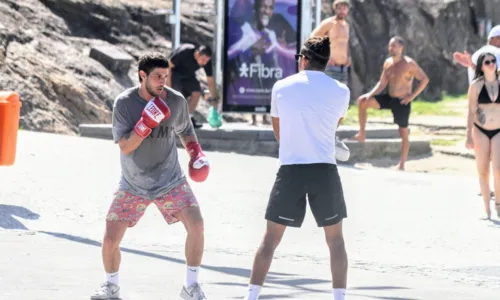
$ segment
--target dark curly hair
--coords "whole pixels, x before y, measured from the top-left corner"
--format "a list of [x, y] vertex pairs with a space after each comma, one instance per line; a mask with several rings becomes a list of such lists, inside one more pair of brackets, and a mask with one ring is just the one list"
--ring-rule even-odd
[[307, 68], [311, 70], [319, 70], [323, 71], [326, 67], [330, 56], [330, 41], [329, 37], [313, 37], [308, 39], [304, 44], [300, 52], [309, 62]]

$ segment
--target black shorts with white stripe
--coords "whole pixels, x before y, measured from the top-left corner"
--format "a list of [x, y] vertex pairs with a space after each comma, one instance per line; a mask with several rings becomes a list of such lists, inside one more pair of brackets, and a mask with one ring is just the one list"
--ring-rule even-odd
[[307, 164], [285, 165], [281, 166], [277, 174], [275, 182], [271, 192], [265, 216], [265, 219], [277, 223], [287, 226], [296, 227], [301, 227], [306, 213], [306, 195], [313, 215], [319, 228], [337, 224], [343, 219], [347, 217], [346, 206], [341, 182], [336, 165], [323, 163], [318, 164]]

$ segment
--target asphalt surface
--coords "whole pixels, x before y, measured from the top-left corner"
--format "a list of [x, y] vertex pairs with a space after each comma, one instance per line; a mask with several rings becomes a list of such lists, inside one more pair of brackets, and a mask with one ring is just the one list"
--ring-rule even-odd
[[[481, 219], [484, 215], [475, 174], [467, 177], [404, 173], [388, 170], [360, 170], [349, 167], [339, 167], [347, 202], [348, 217], [343, 224], [349, 259], [348, 299], [499, 299], [500, 283], [500, 222], [497, 217], [490, 221]], [[21, 131], [19, 135], [17, 160], [14, 166], [0, 168], [0, 299], [89, 299], [90, 294], [104, 279], [100, 250], [104, 226], [104, 218], [120, 176], [118, 148], [113, 141]], [[209, 299], [242, 299], [245, 295], [254, 253], [261, 240], [265, 228], [264, 212], [277, 168], [276, 159], [227, 153], [206, 152], [212, 165], [210, 177], [205, 183], [191, 183], [201, 205], [205, 223], [206, 245], [200, 280]], [[181, 223], [168, 227], [153, 204], [137, 226], [128, 231], [122, 243], [123, 256], [120, 274], [123, 299], [177, 299], [185, 276], [184, 249], [185, 232]], [[260, 299], [332, 299], [328, 253], [322, 229], [317, 227], [309, 211], [301, 229], [288, 228], [278, 249]], [[184, 149], [179, 149], [182, 166], [187, 166], [188, 159]]]

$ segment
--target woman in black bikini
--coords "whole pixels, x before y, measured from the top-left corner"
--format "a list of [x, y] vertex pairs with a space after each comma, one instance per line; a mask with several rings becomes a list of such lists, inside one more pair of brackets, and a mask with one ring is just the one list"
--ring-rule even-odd
[[467, 123], [467, 136], [466, 147], [469, 149], [474, 149], [475, 153], [481, 191], [488, 219], [491, 218], [489, 177], [490, 173], [490, 161], [493, 168], [495, 199], [495, 207], [498, 217], [500, 217], [500, 92], [500, 82], [498, 77], [497, 64], [495, 56], [489, 53], [484, 53], [479, 56], [475, 71], [475, 77], [470, 86], [468, 91], [469, 111]]

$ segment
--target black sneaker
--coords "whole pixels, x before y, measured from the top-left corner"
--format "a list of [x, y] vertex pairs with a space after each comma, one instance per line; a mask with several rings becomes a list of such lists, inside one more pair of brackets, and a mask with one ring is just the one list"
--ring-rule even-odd
[[193, 125], [193, 126], [195, 129], [200, 128], [203, 126], [202, 123], [198, 123], [194, 117], [191, 117], [191, 121]]

